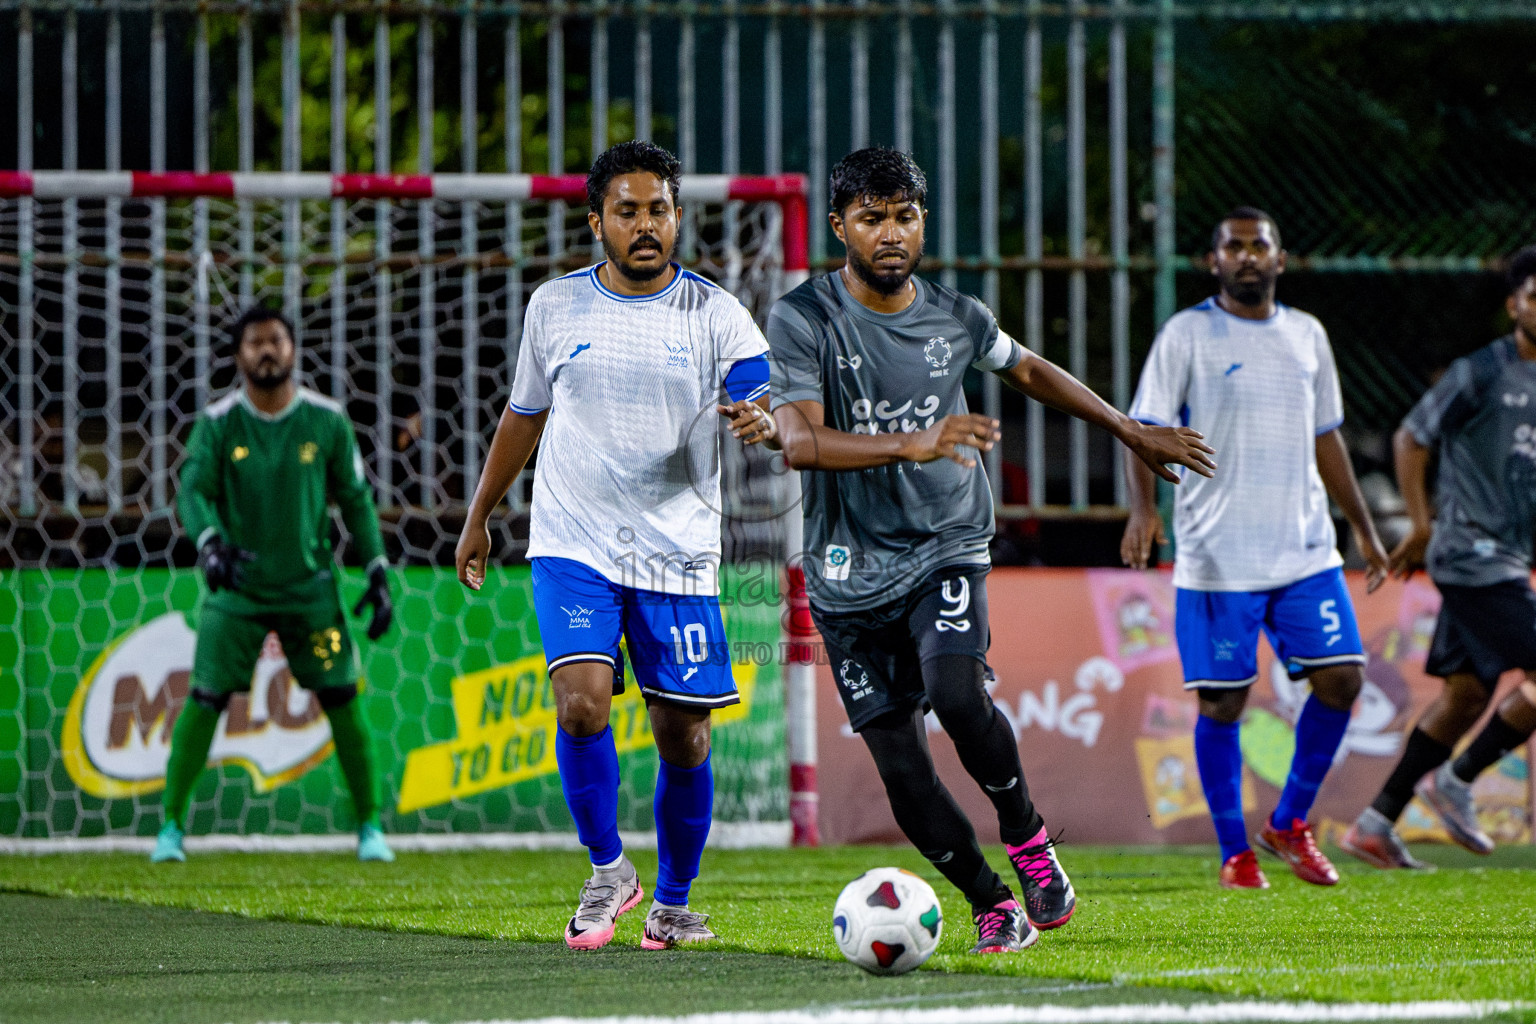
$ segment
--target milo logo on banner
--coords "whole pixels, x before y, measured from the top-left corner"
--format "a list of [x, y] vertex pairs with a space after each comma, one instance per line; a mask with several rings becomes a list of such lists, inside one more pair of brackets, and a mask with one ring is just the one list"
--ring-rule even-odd
[[[70, 701], [62, 736], [63, 760], [71, 779], [85, 792], [100, 798], [128, 797], [162, 789], [174, 723], [189, 696], [196, 635], [179, 612], [158, 616], [119, 638], [104, 651], [81, 680]], [[261, 793], [298, 778], [330, 755], [330, 727], [313, 695], [294, 684], [276, 637], [269, 636], [257, 663], [249, 693], [235, 694], [223, 715], [210, 752], [210, 764], [238, 764], [251, 773], [256, 790]]]

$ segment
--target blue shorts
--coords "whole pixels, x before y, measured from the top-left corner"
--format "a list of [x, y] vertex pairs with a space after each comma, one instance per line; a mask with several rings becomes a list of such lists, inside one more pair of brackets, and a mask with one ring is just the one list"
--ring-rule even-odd
[[1257, 647], [1260, 627], [1268, 635], [1271, 647], [1294, 679], [1326, 666], [1365, 663], [1363, 648], [1342, 569], [1332, 568], [1279, 588], [1257, 592], [1219, 592], [1178, 589], [1176, 602], [1175, 631], [1187, 689], [1247, 687], [1257, 680]]
[[711, 709], [736, 704], [740, 700], [731, 670], [730, 651], [717, 598], [669, 594], [619, 586], [581, 562], [557, 557], [531, 558], [534, 602], [548, 669], [581, 662], [600, 662], [614, 667], [616, 694], [623, 691], [623, 658], [618, 644], [623, 637], [637, 682], [645, 696], [692, 708]]

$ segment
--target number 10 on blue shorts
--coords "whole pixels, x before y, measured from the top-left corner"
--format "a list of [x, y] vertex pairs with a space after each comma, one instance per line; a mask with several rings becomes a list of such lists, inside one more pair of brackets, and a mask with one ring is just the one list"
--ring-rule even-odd
[[626, 587], [613, 582], [582, 562], [558, 557], [531, 558], [535, 611], [550, 673], [564, 665], [585, 662], [607, 663], [621, 676], [620, 638], [624, 639], [638, 685], [646, 696], [685, 706], [711, 710], [740, 702], [731, 669], [730, 650], [716, 596], [677, 595]]

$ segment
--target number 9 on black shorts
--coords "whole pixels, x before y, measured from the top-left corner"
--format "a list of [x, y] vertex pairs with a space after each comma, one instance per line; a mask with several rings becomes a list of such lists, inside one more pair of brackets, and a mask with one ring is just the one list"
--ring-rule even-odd
[[985, 582], [990, 567], [972, 564], [936, 569], [904, 596], [872, 609], [853, 612], [826, 612], [812, 605], [812, 615], [824, 641], [826, 656], [852, 728], [856, 731], [882, 715], [928, 707], [922, 679], [922, 664], [937, 656], [954, 654], [973, 657], [984, 663], [990, 640]]

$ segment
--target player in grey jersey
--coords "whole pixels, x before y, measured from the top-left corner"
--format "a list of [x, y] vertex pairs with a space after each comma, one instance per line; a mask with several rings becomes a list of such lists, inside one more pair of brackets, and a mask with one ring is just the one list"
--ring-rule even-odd
[[[869, 747], [899, 825], [916, 846], [970, 901], [979, 936], [974, 952], [1007, 952], [1031, 945], [1042, 929], [1066, 924], [1076, 898], [1029, 796], [1012, 731], [985, 691], [989, 637], [985, 583], [995, 516], [985, 474], [975, 457], [1000, 438], [997, 420], [969, 413], [962, 384], [967, 366], [997, 373], [1026, 395], [1109, 430], [1165, 479], [1177, 480], [1163, 465], [1174, 462], [1210, 476], [1212, 451], [1192, 429], [1141, 425], [1116, 411], [1060, 368], [1026, 351], [999, 329], [989, 309], [971, 298], [913, 275], [923, 252], [926, 179], [909, 155], [874, 147], [847, 155], [831, 173], [831, 228], [846, 248], [846, 264], [834, 273], [809, 281], [779, 300], [770, 312], [768, 336], [775, 367], [772, 407], [789, 464], [804, 471], [805, 573], [811, 606], [851, 724]], [[935, 773], [922, 717], [930, 706], [954, 741], [963, 765], [992, 801], [1025, 897], [1021, 905], [981, 854], [973, 828]]]
[[[1531, 588], [1533, 515], [1536, 511], [1536, 247], [1527, 247], [1509, 262], [1506, 308], [1515, 325], [1513, 333], [1455, 362], [1409, 413], [1394, 438], [1396, 474], [1414, 528], [1391, 554], [1392, 569], [1405, 578], [1424, 563], [1443, 598], [1425, 671], [1445, 679], [1446, 687], [1410, 731], [1401, 760], [1377, 797], [1349, 829], [1339, 845], [1359, 858], [1380, 868], [1423, 868], [1403, 845], [1393, 826], [1415, 792], [1440, 816], [1453, 840], [1477, 854], [1491, 853], [1494, 844], [1478, 823], [1470, 792], [1470, 782], [1536, 731], [1536, 595]], [[1461, 756], [1450, 761], [1453, 746], [1487, 709], [1502, 673], [1516, 667], [1527, 674]], [[1426, 484], [1431, 455], [1438, 451], [1439, 462], [1433, 519]]]

